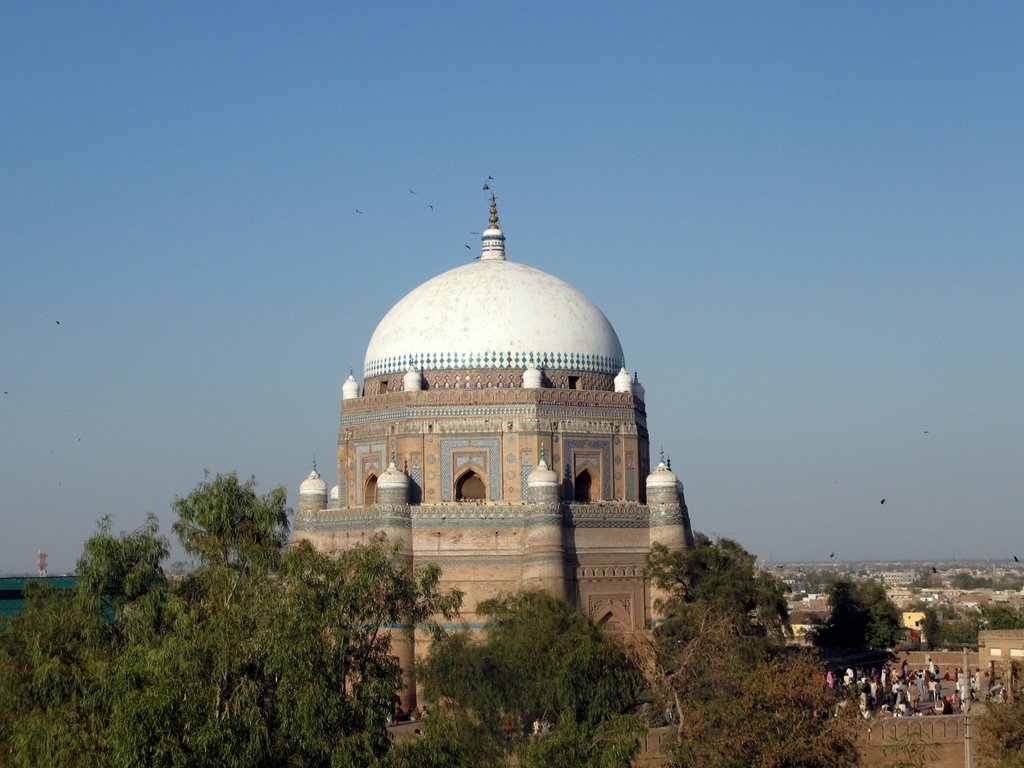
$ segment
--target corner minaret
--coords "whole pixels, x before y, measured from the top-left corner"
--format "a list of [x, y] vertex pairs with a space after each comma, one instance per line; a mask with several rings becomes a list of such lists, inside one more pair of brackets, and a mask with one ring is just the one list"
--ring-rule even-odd
[[481, 261], [505, 261], [505, 238], [500, 227], [496, 204], [496, 199], [492, 192], [490, 199], [489, 225], [482, 235], [482, 246]]

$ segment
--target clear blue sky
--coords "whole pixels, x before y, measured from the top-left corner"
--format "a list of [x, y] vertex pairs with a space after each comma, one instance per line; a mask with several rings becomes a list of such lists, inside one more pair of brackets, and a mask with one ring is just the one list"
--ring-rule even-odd
[[130, 530], [155, 511], [169, 532], [173, 497], [190, 491], [208, 469], [256, 476], [264, 489], [285, 483], [292, 504], [315, 452], [332, 483], [341, 384], [389, 306], [424, 279], [466, 261], [486, 215], [480, 182], [494, 175], [511, 257], [563, 277], [593, 298], [611, 320], [646, 389], [654, 453], [663, 444], [684, 481], [695, 528], [734, 537], [765, 559], [923, 558], [1024, 556], [1024, 55], [1024, 4], [1007, 3], [353, 3], [261, 4], [141, 3], [5, 3], [0, 8], [0, 387], [0, 572], [30, 570], [38, 546], [50, 550], [52, 570], [69, 569], [101, 514]]

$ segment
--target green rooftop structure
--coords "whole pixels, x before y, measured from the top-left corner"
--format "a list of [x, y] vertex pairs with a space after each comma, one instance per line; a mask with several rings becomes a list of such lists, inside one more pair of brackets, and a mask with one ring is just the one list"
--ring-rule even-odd
[[71, 589], [77, 582], [77, 577], [73, 576], [43, 577], [31, 576], [19, 576], [15, 577], [0, 577], [0, 623], [16, 615], [22, 611], [27, 603], [26, 590], [28, 582], [47, 584], [54, 589]]

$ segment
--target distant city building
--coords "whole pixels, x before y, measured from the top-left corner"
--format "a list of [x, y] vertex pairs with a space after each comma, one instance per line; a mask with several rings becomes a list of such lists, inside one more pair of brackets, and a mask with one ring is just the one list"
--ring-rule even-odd
[[877, 578], [879, 578], [886, 587], [907, 587], [915, 580], [915, 574], [911, 571], [884, 571], [877, 574]]
[[[644, 559], [653, 543], [676, 551], [693, 545], [682, 485], [665, 459], [651, 470], [644, 387], [627, 370], [618, 336], [604, 314], [586, 296], [559, 278], [506, 258], [505, 241], [493, 196], [480, 256], [415, 288], [386, 313], [368, 342], [361, 385], [353, 375], [343, 384], [337, 458], [338, 484], [329, 491], [316, 467], [301, 485], [293, 538], [310, 541], [322, 552], [337, 553], [362, 542], [378, 531], [403, 544], [409, 566], [440, 565], [444, 585], [465, 591], [462, 618], [471, 627], [482, 627], [477, 605], [499, 594], [520, 589], [543, 589], [575, 601], [598, 623], [623, 632], [643, 631], [657, 621], [656, 592], [644, 577]], [[419, 633], [412, 644], [395, 634], [395, 647], [407, 675], [407, 705], [414, 689], [412, 659], [430, 640]], [[383, 271], [395, 283], [402, 275]]]

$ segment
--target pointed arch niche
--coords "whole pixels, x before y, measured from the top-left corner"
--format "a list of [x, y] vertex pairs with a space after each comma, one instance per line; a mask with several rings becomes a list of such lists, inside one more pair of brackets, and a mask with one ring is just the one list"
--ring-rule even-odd
[[455, 501], [482, 501], [486, 500], [487, 496], [485, 483], [478, 473], [472, 470], [467, 470], [459, 476], [455, 483]]
[[592, 493], [593, 479], [589, 469], [582, 469], [576, 476], [574, 483], [574, 497], [576, 502], [583, 503], [588, 503], [593, 500]]
[[376, 504], [377, 500], [377, 488], [378, 476], [375, 474], [370, 474], [367, 478], [364, 484], [363, 495], [363, 502], [364, 506], [370, 506]]

